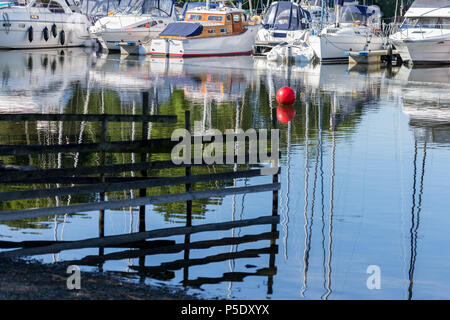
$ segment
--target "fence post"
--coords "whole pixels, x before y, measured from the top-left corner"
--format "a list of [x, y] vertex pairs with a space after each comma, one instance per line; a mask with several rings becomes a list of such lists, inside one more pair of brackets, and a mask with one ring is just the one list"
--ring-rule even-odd
[[[188, 280], [189, 276], [189, 268], [188, 264], [189, 260], [189, 254], [190, 252], [188, 248], [188, 244], [190, 243], [190, 236], [188, 233], [185, 237], [185, 242], [184, 261], [186, 261], [186, 264], [183, 270], [183, 283], [186, 284]], [[186, 203], [186, 227], [192, 226], [192, 200], [188, 200]], [[191, 133], [191, 127], [190, 110], [185, 110], [185, 128], [187, 132]], [[191, 176], [191, 167], [187, 166], [185, 169], [185, 173], [186, 177]], [[188, 192], [191, 190], [191, 184], [185, 184], [186, 192]]]
[[[278, 216], [278, 190], [274, 190], [272, 196], [272, 216]], [[269, 275], [267, 283], [267, 294], [273, 294], [273, 275]], [[272, 129], [277, 129], [277, 123], [276, 108], [272, 108], [271, 113], [272, 111]], [[269, 268], [275, 268], [275, 253], [271, 252], [269, 256]], [[279, 172], [277, 167], [277, 173], [272, 176], [272, 183], [279, 183]], [[275, 223], [271, 225], [271, 232], [277, 232], [277, 224]], [[276, 245], [276, 241], [274, 238], [270, 240], [270, 245], [272, 246]], [[271, 153], [280, 151], [271, 149]], [[275, 164], [279, 165], [278, 162]], [[274, 165], [274, 163], [271, 164]]]
[[[104, 237], [105, 235], [105, 228], [104, 224], [105, 214], [105, 210], [101, 209], [103, 210], [99, 210], [99, 237]], [[105, 143], [107, 139], [107, 125], [108, 123], [106, 119], [103, 119], [101, 123], [101, 130], [100, 137], [101, 143]], [[105, 151], [100, 151], [100, 165], [103, 166], [105, 165]], [[104, 173], [100, 173], [99, 178], [100, 182], [103, 183], [105, 182], [105, 177]], [[101, 202], [105, 201], [105, 194], [104, 192], [100, 192], [100, 200]], [[103, 256], [104, 254], [104, 247], [99, 247], [99, 256]], [[102, 264], [99, 264], [99, 269], [101, 273], [102, 270]]]
[[[146, 231], [145, 210], [145, 205], [139, 207], [139, 232], [143, 232]], [[149, 92], [143, 92], [142, 97], [142, 111], [143, 115], [148, 115], [149, 111]], [[148, 130], [148, 123], [144, 121], [142, 124], [142, 128], [141, 139], [144, 140], [146, 139], [146, 134]], [[139, 197], [146, 197], [147, 193], [145, 188], [143, 189], [139, 189]], [[148, 161], [146, 153], [142, 153], [140, 156], [142, 162]], [[140, 173], [142, 177], [147, 177], [147, 170], [142, 170]]]

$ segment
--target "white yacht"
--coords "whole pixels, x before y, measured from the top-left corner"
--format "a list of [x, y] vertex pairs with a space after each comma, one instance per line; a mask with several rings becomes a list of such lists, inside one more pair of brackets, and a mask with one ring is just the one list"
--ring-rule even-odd
[[130, 0], [129, 5], [125, 8], [108, 16], [102, 18], [97, 21], [94, 26], [90, 28], [91, 35], [99, 40], [100, 43], [105, 50], [120, 50], [119, 44], [124, 43], [130, 46], [137, 46], [148, 43], [153, 39], [158, 37], [161, 31], [165, 29], [169, 23], [178, 21], [173, 0], [138, 0], [136, 1]]
[[277, 2], [273, 2], [266, 13], [265, 18], [260, 29], [257, 34], [254, 47], [254, 52], [264, 54], [275, 46], [282, 43], [302, 39], [308, 31], [310, 27], [311, 19], [310, 13], [297, 4], [289, 1], [281, 1]]
[[19, 5], [14, 2], [3, 2], [0, 8], [0, 12], [3, 22], [0, 26], [0, 48], [18, 49], [41, 48], [68, 47], [79, 46], [85, 45], [90, 38], [88, 30], [90, 24], [87, 17], [81, 13], [77, 4], [72, 0], [32, 0], [26, 5]]
[[411, 6], [406, 13], [404, 22], [396, 32], [390, 36], [390, 39], [400, 54], [402, 60], [417, 63], [450, 63], [450, 0], [416, 0]]
[[384, 48], [385, 42], [381, 34], [381, 12], [378, 6], [348, 5], [341, 6], [337, 4], [336, 9], [336, 23], [326, 26], [317, 34], [311, 36], [308, 40], [318, 59], [322, 62], [345, 61], [349, 60], [346, 52], [353, 51], [367, 51], [380, 50]]

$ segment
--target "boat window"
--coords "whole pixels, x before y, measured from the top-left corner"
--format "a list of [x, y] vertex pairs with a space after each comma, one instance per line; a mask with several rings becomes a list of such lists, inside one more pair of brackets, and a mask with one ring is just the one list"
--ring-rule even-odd
[[207, 32], [209, 34], [216, 34], [216, 30], [214, 29], [208, 29]]
[[49, 10], [54, 13], [63, 13], [65, 12], [61, 5], [58, 3], [54, 1], [51, 1], [48, 7]]
[[227, 22], [228, 21], [231, 21], [231, 16], [229, 13], [226, 17]]
[[200, 21], [202, 20], [202, 15], [200, 14], [189, 14], [187, 20]]
[[275, 5], [271, 5], [269, 9], [265, 19], [264, 24], [273, 24], [274, 22], [275, 17], [277, 9], [277, 6]]
[[235, 22], [239, 22], [240, 20], [240, 15], [238, 14], [234, 14], [233, 17], [233, 21]]
[[379, 23], [379, 19], [381, 18], [381, 12], [377, 6], [367, 6], [356, 5], [352, 6], [344, 6], [342, 9], [340, 23], [350, 23], [371, 24], [375, 24]]
[[[124, 9], [119, 11], [125, 14], [138, 15], [142, 14], [144, 15], [159, 16], [163, 17], [172, 15], [172, 10], [173, 2], [169, 0], [138, 0], [134, 1], [130, 0], [128, 4]], [[120, 7], [120, 1], [119, 4]]]
[[279, 14], [277, 16], [275, 22], [275, 24], [289, 24], [291, 11], [290, 9], [286, 9], [288, 10], [284, 10]]
[[219, 15], [209, 15], [207, 19], [209, 20], [207, 21], [223, 21], [223, 16]]
[[227, 31], [227, 29], [225, 28], [221, 28], [220, 31], [222, 33], [226, 33]]
[[403, 27], [414, 28], [431, 28], [446, 29], [450, 29], [450, 18], [425, 17], [413, 17], [411, 18], [406, 18]]
[[33, 7], [40, 8], [47, 8], [49, 3], [49, 0], [36, 0], [34, 4], [33, 3]]

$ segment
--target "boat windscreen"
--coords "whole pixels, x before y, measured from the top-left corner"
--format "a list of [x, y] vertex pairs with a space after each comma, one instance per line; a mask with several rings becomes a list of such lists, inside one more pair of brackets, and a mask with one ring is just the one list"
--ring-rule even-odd
[[[183, 7], [181, 16], [183, 20], [185, 18], [186, 12], [192, 10], [193, 8], [200, 7], [206, 7], [206, 2], [186, 2]], [[217, 8], [219, 5], [216, 3], [210, 2], [209, 4], [209, 8]]]
[[353, 23], [358, 21], [363, 24], [370, 23], [376, 23], [381, 17], [381, 12], [377, 6], [371, 6], [354, 5], [350, 6], [343, 6], [342, 10], [340, 22], [343, 23]]
[[122, 12], [126, 14], [140, 15], [144, 14], [146, 15], [159, 16], [163, 17], [172, 15], [173, 5], [173, 0], [138, 0], [131, 3], [131, 0], [129, 6]]
[[305, 16], [302, 9], [290, 2], [285, 1], [281, 1], [271, 5], [266, 15], [263, 26], [265, 29], [286, 30], [294, 30], [303, 29], [307, 26], [301, 21]]
[[185, 22], [177, 22], [173, 23], [169, 23], [165, 29], [160, 33], [160, 36], [166, 36], [187, 37], [192, 37], [197, 36], [201, 34], [203, 30], [203, 26], [201, 24]]

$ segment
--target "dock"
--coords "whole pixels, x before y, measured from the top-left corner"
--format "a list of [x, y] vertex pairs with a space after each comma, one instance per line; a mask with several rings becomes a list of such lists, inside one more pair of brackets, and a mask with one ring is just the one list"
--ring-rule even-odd
[[391, 50], [386, 49], [386, 50], [361, 51], [348, 51], [344, 54], [349, 57], [349, 64], [380, 64], [384, 62], [397, 61], [399, 55], [397, 50]]

